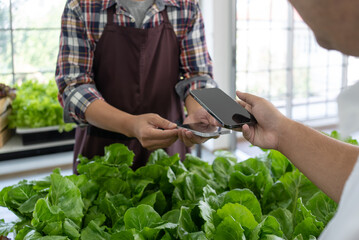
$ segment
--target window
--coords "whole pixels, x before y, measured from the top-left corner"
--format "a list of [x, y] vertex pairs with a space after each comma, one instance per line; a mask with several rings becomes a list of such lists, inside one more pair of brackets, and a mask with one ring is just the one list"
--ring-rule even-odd
[[54, 79], [59, 42], [61, 20], [61, 16], [66, 0], [55, 0], [51, 1], [35, 0], [2, 0], [0, 3], [0, 82], [12, 85], [30, 79], [35, 79], [44, 82]]
[[286, 0], [237, 0], [237, 51], [236, 56], [237, 68], [236, 85], [238, 89], [258, 95], [270, 100], [287, 116], [300, 121], [308, 121], [332, 118], [336, 118], [337, 114], [336, 98], [342, 88], [354, 83], [358, 77], [357, 59], [345, 56], [336, 51], [327, 51], [318, 45], [312, 32]]

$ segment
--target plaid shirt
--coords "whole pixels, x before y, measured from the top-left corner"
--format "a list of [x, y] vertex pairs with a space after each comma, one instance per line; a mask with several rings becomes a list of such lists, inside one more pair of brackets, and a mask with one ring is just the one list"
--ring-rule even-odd
[[[96, 88], [92, 69], [95, 47], [101, 36], [107, 21], [107, 9], [115, 4], [117, 0], [68, 0], [63, 13], [60, 41], [60, 45], [56, 71], [56, 80], [59, 90], [59, 100], [64, 109], [64, 116], [65, 122], [75, 122], [79, 124], [86, 122], [84, 113], [92, 101], [103, 98]], [[167, 7], [169, 19], [172, 24], [180, 46], [180, 68], [181, 78], [176, 86], [176, 90], [182, 100], [187, 96], [190, 89], [210, 87], [215, 87], [216, 83], [212, 79], [212, 62], [207, 50], [205, 38], [203, 19], [198, 5], [197, 0], [155, 0], [154, 4], [147, 12], [142, 25], [142, 29], [152, 28], [158, 26], [162, 23], [163, 19], [160, 11]], [[130, 27], [135, 27], [135, 22], [133, 17], [119, 4], [116, 5], [116, 18], [113, 20], [121, 26]]]

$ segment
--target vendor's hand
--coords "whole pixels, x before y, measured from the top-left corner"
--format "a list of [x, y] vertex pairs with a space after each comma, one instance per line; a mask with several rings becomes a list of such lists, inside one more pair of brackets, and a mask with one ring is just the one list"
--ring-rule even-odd
[[254, 145], [262, 148], [271, 149], [277, 149], [279, 144], [278, 140], [281, 129], [286, 127], [286, 123], [287, 118], [278, 111], [271, 103], [264, 99], [250, 94], [237, 91], [237, 95], [240, 99], [239, 103], [244, 107], [251, 113], [253, 114], [257, 121], [257, 124], [250, 126], [246, 124], [240, 129], [235, 129], [241, 131], [242, 131], [244, 138]]
[[177, 125], [163, 118], [156, 114], [144, 114], [136, 116], [133, 122], [133, 136], [137, 138], [143, 147], [151, 151], [162, 148], [166, 148], [172, 145], [178, 138], [178, 131], [176, 128]]
[[[194, 112], [189, 114], [188, 117], [184, 120], [184, 124], [189, 123], [201, 122], [202, 123], [214, 125], [219, 125], [218, 123], [204, 108], [200, 107]], [[206, 141], [211, 138], [209, 138], [201, 137], [196, 135], [192, 132], [188, 130], [184, 129], [179, 129], [178, 136], [181, 141], [188, 147], [192, 147], [194, 144], [198, 144], [202, 143]]]

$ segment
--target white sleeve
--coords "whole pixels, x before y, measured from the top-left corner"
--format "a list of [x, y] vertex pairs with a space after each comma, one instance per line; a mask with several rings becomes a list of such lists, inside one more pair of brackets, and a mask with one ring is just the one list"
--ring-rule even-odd
[[319, 240], [336, 240], [340, 239], [351, 240], [357, 240], [359, 235], [359, 158], [355, 165], [353, 170], [345, 184], [339, 205], [337, 211], [335, 215], [324, 230], [320, 236]]

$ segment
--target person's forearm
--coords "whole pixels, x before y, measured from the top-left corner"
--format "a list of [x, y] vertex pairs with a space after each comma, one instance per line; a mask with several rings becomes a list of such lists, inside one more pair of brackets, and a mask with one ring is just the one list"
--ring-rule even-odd
[[335, 201], [339, 201], [345, 183], [352, 170], [354, 165], [358, 159], [359, 151], [358, 147], [331, 138], [315, 130], [294, 121], [288, 119], [284, 125], [282, 131], [279, 136], [278, 150], [288, 157], [289, 160], [315, 184]]
[[85, 118], [90, 124], [95, 126], [106, 130], [120, 133], [125, 135], [129, 137], [133, 137], [133, 133], [131, 129], [131, 122], [133, 122], [134, 116], [118, 109], [110, 105], [102, 100], [96, 100], [89, 105], [85, 113]]

